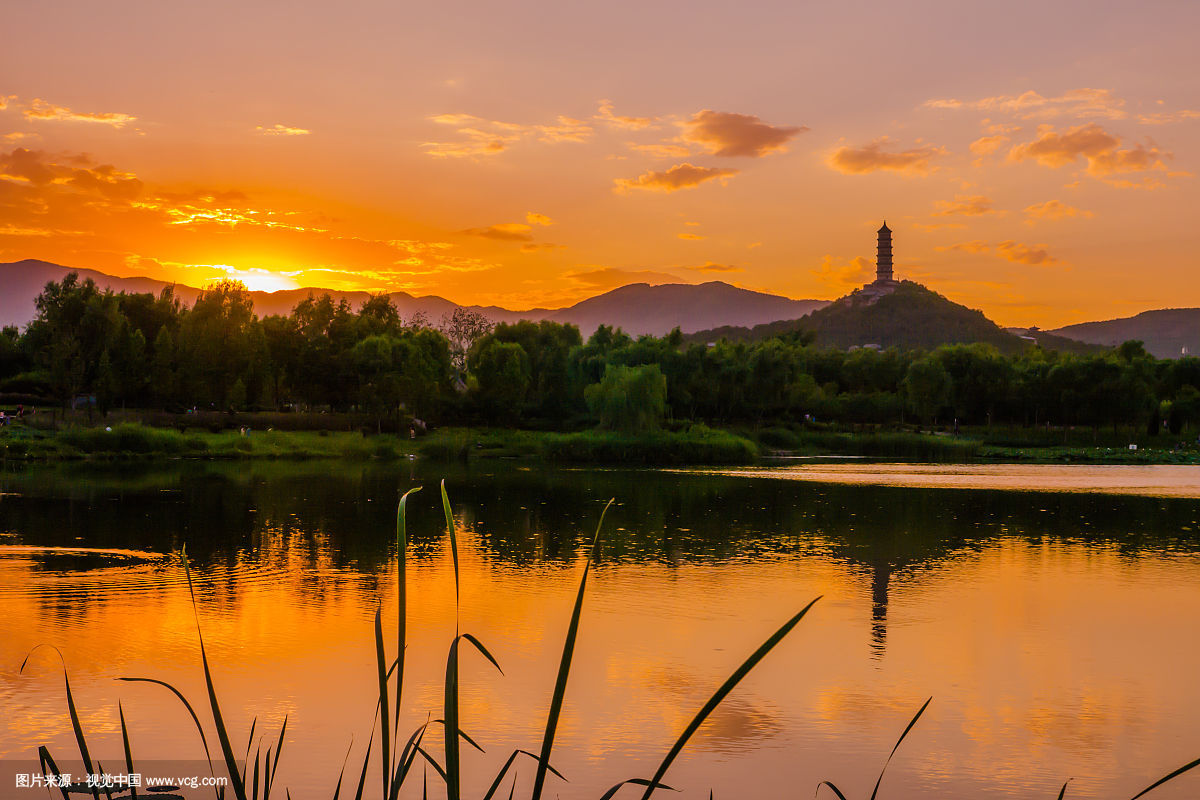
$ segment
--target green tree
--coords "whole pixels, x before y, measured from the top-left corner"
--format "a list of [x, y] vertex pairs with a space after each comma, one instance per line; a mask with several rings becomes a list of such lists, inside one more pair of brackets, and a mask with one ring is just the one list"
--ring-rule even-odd
[[667, 381], [657, 364], [634, 367], [608, 365], [600, 382], [587, 387], [585, 395], [589, 409], [599, 420], [600, 426], [607, 429], [631, 432], [641, 432], [654, 429], [660, 425], [666, 411]]
[[531, 371], [528, 355], [520, 344], [485, 338], [477, 349], [472, 351], [470, 367], [479, 384], [479, 397], [483, 404], [486, 415], [497, 421], [512, 421], [518, 418], [531, 385]]
[[903, 381], [903, 386], [910, 408], [924, 421], [934, 424], [941, 409], [951, 402], [953, 385], [950, 375], [937, 359], [929, 355], [913, 362], [908, 368]]

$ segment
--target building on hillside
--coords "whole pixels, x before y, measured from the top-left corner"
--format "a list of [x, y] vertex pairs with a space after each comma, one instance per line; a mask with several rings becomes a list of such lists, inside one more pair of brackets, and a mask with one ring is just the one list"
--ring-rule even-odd
[[894, 278], [893, 267], [892, 232], [885, 221], [877, 233], [876, 279], [853, 293], [850, 297], [858, 301], [873, 303], [880, 297], [893, 293], [901, 283]]

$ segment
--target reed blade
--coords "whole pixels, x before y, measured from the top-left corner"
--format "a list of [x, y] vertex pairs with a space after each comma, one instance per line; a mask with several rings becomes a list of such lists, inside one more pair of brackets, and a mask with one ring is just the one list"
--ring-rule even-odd
[[441, 498], [450, 542], [455, 580], [456, 620], [460, 593], [459, 589], [460, 583], [460, 576], [458, 552], [453, 515], [445, 486], [444, 478], [440, 485]]
[[[512, 767], [518, 755], [525, 755], [537, 762], [540, 758], [531, 752], [519, 749], [515, 749], [509, 757], [489, 788], [488, 792], [484, 796], [483, 800], [491, 800], [492, 797], [499, 788], [507, 772]], [[547, 770], [561, 779], [565, 779], [563, 775], [551, 765], [547, 765]], [[514, 787], [516, 778], [514, 774]]]
[[1057, 800], [1064, 800], [1066, 790], [1071, 779], [1068, 779], [1063, 785], [1058, 795]]
[[383, 637], [381, 611], [381, 607], [377, 607], [374, 622], [377, 662], [377, 670], [381, 726], [381, 745], [380, 754], [382, 783], [383, 791], [381, 797], [386, 798], [390, 797], [390, 783], [391, 773], [390, 758], [391, 754], [389, 732], [390, 734], [390, 722], [388, 690], [387, 665]]
[[356, 791], [354, 800], [362, 800], [363, 793], [365, 785], [374, 738], [374, 720], [366, 751], [365, 756]]
[[178, 698], [190, 715], [199, 734], [210, 770], [210, 774], [215, 774], [209, 749], [204, 731], [197, 714], [188, 700], [177, 688], [167, 682], [156, 679], [136, 677], [121, 677], [116, 680], [128, 682], [142, 682], [154, 684], [167, 688]]
[[[396, 528], [397, 574], [397, 631], [396, 682], [394, 700], [393, 742], [399, 739], [398, 733], [404, 675], [404, 662], [406, 649], [407, 617], [406, 557], [407, 545], [407, 503], [409, 496], [420, 490], [421, 487], [415, 487], [404, 493], [398, 502]], [[398, 786], [386, 797], [390, 800], [395, 800], [398, 792]], [[396, 769], [397, 765], [393, 751], [393, 762], [390, 769]]]
[[[62, 775], [50, 754], [48, 748], [44, 746], [38, 747], [39, 763], [42, 774], [45, 775], [48, 766], [51, 773], [61, 780]], [[67, 787], [60, 785], [60, 790], [64, 800], [70, 800]]]
[[285, 715], [275, 749], [274, 761], [273, 760], [266, 791], [268, 797], [276, 776], [280, 757], [284, 744], [284, 739], [289, 717], [287, 713]]
[[[130, 775], [134, 774], [134, 768], [127, 726], [123, 711], [123, 706], [119, 700], [118, 706], [123, 746], [126, 765], [126, 774]], [[130, 800], [136, 800], [137, 796], [137, 788], [131, 784], [129, 788], [131, 793]]]
[[338, 800], [339, 798], [346, 765], [348, 762], [349, 756], [353, 746], [353, 737], [352, 737], [342, 764], [332, 800]]
[[451, 644], [447, 659], [445, 677], [443, 704], [445, 769], [444, 776], [447, 787], [447, 800], [461, 800], [459, 764], [458, 679], [458, 648], [461, 638], [456, 635]]
[[1159, 786], [1200, 765], [1200, 759], [1197, 759], [1175, 770], [1169, 774], [1158, 780], [1134, 796], [1131, 800], [1137, 800]]
[[822, 781], [818, 784], [815, 796], [819, 793], [821, 787], [826, 786], [841, 800], [847, 800], [846, 796], [842, 793], [843, 792], [830, 781]]
[[818, 596], [784, 624], [742, 663], [718, 689], [695, 716], [664, 758], [643, 795], [642, 800], [648, 800], [675, 759], [693, 735], [712, 712], [737, 685], [801, 620], [817, 601], [822, 598]]
[[555, 736], [561, 714], [578, 632], [589, 571], [597, 552], [600, 534], [605, 517], [616, 498], [611, 498], [605, 506], [600, 516], [586, 560], [575, 600], [556, 679], [539, 757], [532, 795], [532, 800], [540, 800]]
[[660, 788], [670, 791], [675, 791], [673, 788], [667, 785], [650, 780], [638, 778], [624, 780], [612, 787], [601, 796], [601, 800], [609, 800], [622, 788], [627, 785], [636, 785], [648, 787], [647, 792]]
[[901, 744], [920, 718], [927, 708], [932, 700], [932, 695], [925, 702], [908, 724], [897, 741], [883, 767], [870, 797], [870, 800], [876, 800], [877, 795], [884, 775], [889, 764]]
[[185, 549], [183, 555], [185, 571], [197, 629], [207, 692], [219, 742], [229, 775], [230, 782], [237, 800], [247, 800], [245, 784], [240, 774], [216, 693], [200, 627], [193, 585]]

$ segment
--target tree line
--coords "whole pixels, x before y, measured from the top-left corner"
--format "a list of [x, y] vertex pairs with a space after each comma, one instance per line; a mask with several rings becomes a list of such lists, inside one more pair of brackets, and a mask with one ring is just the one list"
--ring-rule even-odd
[[9, 326], [0, 333], [0, 401], [93, 407], [102, 414], [113, 408], [357, 411], [402, 426], [410, 416], [433, 422], [560, 428], [603, 427], [630, 429], [652, 428], [666, 419], [724, 424], [769, 424], [809, 420], [857, 424], [989, 424], [1164, 427], [1176, 433], [1200, 421], [1200, 358], [1156, 360], [1137, 341], [1097, 354], [1066, 354], [1033, 346], [1018, 355], [1004, 355], [988, 344], [946, 344], [931, 350], [825, 348], [808, 332], [794, 332], [754, 342], [687, 342], [677, 329], [664, 337], [635, 337], [603, 325], [584, 341], [577, 327], [544, 321], [494, 325], [479, 314], [461, 308], [436, 322], [419, 317], [404, 320], [386, 295], [373, 296], [358, 308], [324, 295], [305, 298], [287, 315], [256, 317], [248, 290], [233, 280], [210, 285], [189, 308], [168, 288], [158, 295], [107, 291], [72, 274], [47, 285], [36, 301], [37, 317], [22, 330]]

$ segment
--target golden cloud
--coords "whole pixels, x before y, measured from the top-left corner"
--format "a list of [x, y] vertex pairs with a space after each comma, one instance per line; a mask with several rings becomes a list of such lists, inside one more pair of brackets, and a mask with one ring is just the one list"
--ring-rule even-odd
[[978, 240], [971, 240], [950, 245], [936, 246], [934, 249], [939, 252], [950, 252], [954, 251], [965, 252], [974, 254], [990, 252], [990, 246], [986, 241]]
[[702, 167], [685, 162], [671, 167], [664, 171], [648, 171], [633, 179], [622, 178], [614, 180], [616, 192], [625, 192], [631, 189], [640, 189], [652, 191], [671, 192], [695, 187], [705, 182], [718, 179], [723, 183], [740, 171], [735, 169]]
[[654, 285], [680, 283], [681, 279], [677, 276], [668, 273], [649, 270], [630, 270], [612, 267], [602, 267], [590, 270], [567, 273], [564, 277], [586, 284], [592, 287], [606, 289], [616, 288], [633, 283], [648, 283]]
[[969, 216], [977, 216], [997, 213], [992, 207], [992, 202], [989, 198], [979, 195], [973, 196], [957, 195], [953, 201], [939, 201], [935, 202], [934, 216], [952, 216], [956, 215]]
[[1173, 123], [1185, 120], [1200, 119], [1200, 111], [1188, 109], [1183, 109], [1175, 112], [1158, 112], [1146, 114], [1137, 114], [1137, 121], [1142, 124], [1151, 125], [1161, 125]]
[[566, 246], [553, 243], [525, 243], [520, 248], [520, 253], [525, 254], [530, 254], [542, 251], [549, 251], [565, 249]]
[[532, 229], [530, 225], [519, 223], [501, 223], [482, 228], [473, 228], [459, 231], [463, 234], [501, 241], [518, 241], [527, 242], [532, 240]]
[[50, 121], [82, 122], [107, 125], [119, 129], [135, 121], [137, 117], [123, 113], [109, 112], [78, 112], [66, 107], [52, 104], [39, 98], [35, 98], [23, 112], [24, 117], [31, 120]]
[[975, 140], [969, 146], [970, 151], [981, 157], [992, 154], [1010, 140], [1008, 136], [1001, 134], [985, 136]]
[[1089, 217], [1093, 216], [1092, 212], [1080, 209], [1061, 202], [1053, 199], [1026, 207], [1023, 212], [1027, 215], [1026, 224], [1035, 224], [1042, 219], [1051, 221], [1071, 217]]
[[1082, 88], [1069, 91], [1055, 97], [1046, 97], [1035, 91], [1028, 91], [1020, 95], [1000, 95], [966, 102], [955, 99], [936, 99], [925, 102], [924, 107], [940, 109], [966, 109], [1011, 115], [1024, 119], [1063, 117], [1121, 119], [1128, 117], [1123, 108], [1125, 101], [1106, 89]]
[[882, 137], [865, 145], [857, 147], [841, 146], [828, 156], [827, 163], [831, 168], [844, 174], [864, 174], [880, 170], [894, 171], [904, 174], [926, 175], [932, 170], [931, 162], [935, 157], [946, 153], [945, 148], [932, 145], [924, 145], [898, 152], [890, 152], [884, 149], [891, 141], [886, 137]]
[[677, 238], [684, 240], [698, 241], [707, 239], [707, 237], [703, 235], [685, 232], [683, 233], [678, 233]]
[[286, 126], [278, 123], [270, 127], [258, 126], [254, 130], [262, 135], [275, 136], [298, 136], [309, 135], [311, 131], [303, 128]]
[[820, 266], [811, 271], [820, 281], [838, 290], [846, 290], [860, 286], [871, 281], [876, 271], [875, 264], [868, 259], [860, 256], [845, 262], [831, 255], [825, 255]]
[[630, 142], [626, 145], [632, 150], [657, 158], [676, 158], [686, 156], [691, 152], [689, 148], [678, 144], [662, 143], [641, 144]]
[[647, 117], [619, 116], [613, 113], [614, 104], [609, 100], [600, 100], [597, 113], [593, 118], [614, 126], [620, 128], [634, 130], [638, 130], [646, 128], [653, 124], [655, 119]]
[[421, 143], [428, 154], [440, 158], [466, 158], [495, 155], [505, 151], [511, 145], [522, 140], [534, 140], [547, 143], [580, 143], [586, 141], [594, 130], [584, 121], [560, 115], [553, 124], [526, 125], [495, 120], [489, 120], [465, 113], [447, 113], [431, 116], [430, 120], [438, 124], [455, 127], [462, 138], [457, 141], [433, 141]]
[[1046, 266], [1059, 263], [1059, 260], [1050, 256], [1045, 244], [1031, 245], [1020, 244], [1010, 239], [999, 243], [996, 247], [996, 254], [1001, 257], [1020, 264]]
[[1165, 161], [1173, 156], [1159, 149], [1152, 141], [1122, 150], [1120, 137], [1108, 132], [1094, 122], [1070, 128], [1060, 134], [1049, 126], [1040, 126], [1037, 138], [1030, 142], [1014, 146], [1007, 157], [1012, 161], [1033, 160], [1041, 165], [1056, 168], [1068, 165], [1082, 158], [1086, 160], [1088, 173], [1099, 178], [1116, 173], [1156, 170], [1168, 170]]
[[526, 220], [530, 225], [549, 226], [554, 224], [554, 222], [549, 216], [539, 213], [530, 211], [526, 213]]
[[761, 157], [774, 152], [785, 150], [785, 145], [796, 136], [810, 129], [805, 126], [774, 126], [764, 123], [758, 116], [704, 109], [682, 124], [684, 141], [702, 146], [710, 153], [717, 156], [732, 156]]

